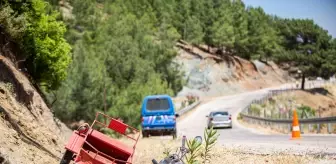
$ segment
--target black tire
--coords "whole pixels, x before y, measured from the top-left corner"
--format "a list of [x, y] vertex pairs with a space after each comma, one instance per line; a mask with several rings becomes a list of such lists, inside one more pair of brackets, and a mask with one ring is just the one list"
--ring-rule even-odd
[[142, 133], [143, 138], [148, 138], [149, 137], [149, 133], [144, 131]]
[[60, 164], [69, 164], [73, 158], [73, 152], [66, 150], [66, 151], [63, 156], [60, 162]]
[[171, 134], [173, 135], [173, 139], [176, 139], [177, 138], [177, 134], [176, 130]]

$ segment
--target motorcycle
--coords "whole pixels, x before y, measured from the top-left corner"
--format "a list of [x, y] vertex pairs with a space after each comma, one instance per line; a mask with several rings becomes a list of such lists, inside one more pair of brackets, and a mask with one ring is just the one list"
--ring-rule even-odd
[[[182, 141], [182, 145], [174, 154], [168, 155], [169, 156], [165, 158], [160, 161], [159, 163], [154, 159], [152, 161], [153, 164], [180, 164], [184, 164], [183, 159], [189, 151], [188, 148], [185, 147], [186, 137], [187, 136], [183, 136]], [[202, 137], [200, 136], [196, 136], [195, 138], [196, 142], [202, 143]]]

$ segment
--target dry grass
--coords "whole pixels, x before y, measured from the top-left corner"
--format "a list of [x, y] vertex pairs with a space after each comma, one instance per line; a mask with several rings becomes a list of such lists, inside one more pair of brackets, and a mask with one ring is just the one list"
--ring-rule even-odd
[[[315, 158], [312, 156], [301, 156], [286, 154], [268, 152], [271, 154], [267, 155], [249, 154], [243, 152], [243, 148], [239, 148], [235, 149], [226, 147], [220, 147], [218, 146], [214, 148], [212, 155], [211, 164], [234, 163], [269, 163], [280, 164], [285, 163], [289, 164], [300, 163], [336, 163], [336, 159], [323, 159]], [[175, 141], [169, 138], [164, 137], [154, 137], [152, 138], [140, 139], [139, 143], [138, 143], [135, 155], [134, 164], [151, 164], [151, 161], [154, 157], [158, 161], [164, 157], [164, 153], [168, 149], [175, 151], [178, 147], [181, 142], [181, 139], [175, 140]]]

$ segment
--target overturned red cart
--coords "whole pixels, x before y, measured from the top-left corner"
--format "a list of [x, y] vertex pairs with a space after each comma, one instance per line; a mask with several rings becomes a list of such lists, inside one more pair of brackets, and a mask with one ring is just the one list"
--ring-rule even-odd
[[[66, 151], [63, 156], [61, 160], [61, 164], [69, 164], [72, 160], [77, 164], [131, 164], [134, 153], [140, 135], [140, 131], [126, 124], [119, 120], [110, 117], [102, 113], [98, 112], [91, 126], [87, 125], [89, 124], [82, 125], [76, 130], [73, 133], [65, 147]], [[98, 126], [102, 126], [122, 135], [131, 140], [132, 144], [127, 144], [102, 133], [93, 127]], [[102, 119], [106, 121], [98, 121], [99, 118], [104, 118]]]

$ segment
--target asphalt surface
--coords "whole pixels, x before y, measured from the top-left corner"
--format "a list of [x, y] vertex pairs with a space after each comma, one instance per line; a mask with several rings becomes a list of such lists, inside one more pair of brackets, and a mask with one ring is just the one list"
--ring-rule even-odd
[[177, 126], [178, 130], [178, 135], [186, 135], [188, 139], [198, 135], [203, 136], [204, 130], [206, 127], [207, 120], [206, 116], [212, 111], [219, 109], [227, 110], [233, 115], [233, 129], [219, 129], [218, 131], [220, 135], [219, 137], [218, 144], [229, 147], [239, 148], [238, 147], [245, 149], [247, 152], [252, 153], [268, 154], [276, 152], [282, 152], [297, 154], [329, 154], [336, 155], [336, 135], [309, 135], [302, 134], [300, 140], [291, 140], [290, 134], [265, 134], [255, 129], [247, 128], [241, 125], [237, 121], [237, 114], [251, 102], [255, 99], [258, 99], [262, 97], [271, 89], [276, 89], [288, 87], [288, 84], [280, 87], [276, 87], [250, 92], [218, 98], [199, 106], [181, 120], [180, 119]]

